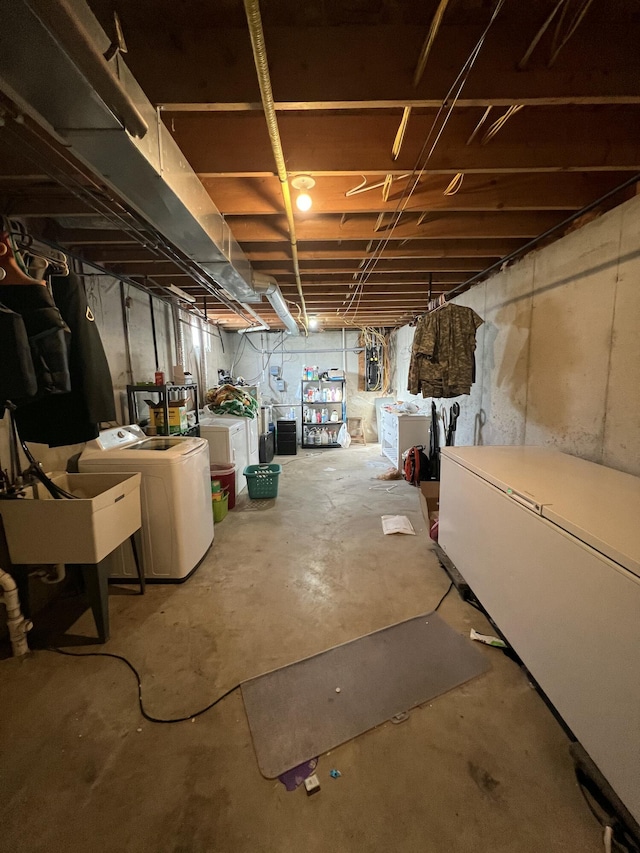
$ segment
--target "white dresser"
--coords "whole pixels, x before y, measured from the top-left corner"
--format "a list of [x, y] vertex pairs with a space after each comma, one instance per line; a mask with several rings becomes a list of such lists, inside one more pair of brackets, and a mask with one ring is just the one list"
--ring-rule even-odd
[[430, 418], [425, 415], [417, 415], [399, 414], [381, 409], [381, 430], [380, 441], [382, 454], [388, 458], [394, 467], [402, 469], [402, 454], [408, 449], [416, 445], [422, 445], [428, 449], [429, 441], [429, 430]]
[[534, 678], [637, 821], [640, 817], [640, 478], [552, 450], [538, 447], [443, 447], [441, 465], [439, 545], [453, 562]]

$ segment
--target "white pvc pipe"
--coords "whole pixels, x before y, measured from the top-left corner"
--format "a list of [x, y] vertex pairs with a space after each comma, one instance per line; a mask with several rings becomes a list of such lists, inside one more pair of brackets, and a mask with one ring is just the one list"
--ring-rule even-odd
[[33, 626], [30, 620], [25, 619], [21, 612], [16, 583], [11, 575], [0, 569], [0, 603], [4, 604], [7, 612], [7, 624], [14, 657], [21, 656], [29, 652], [26, 636]]

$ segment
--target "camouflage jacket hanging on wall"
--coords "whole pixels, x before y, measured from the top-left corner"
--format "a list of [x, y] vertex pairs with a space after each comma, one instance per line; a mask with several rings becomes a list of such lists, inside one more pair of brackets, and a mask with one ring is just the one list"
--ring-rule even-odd
[[475, 377], [475, 364], [476, 330], [484, 322], [471, 308], [450, 303], [421, 317], [417, 324], [413, 343], [408, 382], [408, 391], [415, 395], [422, 393], [422, 397], [450, 398], [469, 393]]

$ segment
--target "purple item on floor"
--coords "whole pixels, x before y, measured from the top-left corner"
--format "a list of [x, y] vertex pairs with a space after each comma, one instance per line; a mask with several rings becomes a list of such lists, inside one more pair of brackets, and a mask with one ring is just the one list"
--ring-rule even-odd
[[284, 773], [278, 777], [285, 787], [287, 791], [293, 791], [303, 783], [305, 779], [312, 775], [317, 767], [318, 759], [314, 758]]

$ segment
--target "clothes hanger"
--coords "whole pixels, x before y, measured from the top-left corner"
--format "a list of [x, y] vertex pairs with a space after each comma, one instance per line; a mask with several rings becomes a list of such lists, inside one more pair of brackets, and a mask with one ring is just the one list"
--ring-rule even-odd
[[9, 285], [41, 285], [46, 287], [45, 281], [33, 278], [26, 274], [18, 265], [11, 243], [10, 235], [5, 231], [0, 234], [0, 268], [5, 275], [1, 275], [0, 286]]
[[437, 304], [433, 310], [435, 311], [439, 310], [447, 305], [447, 301], [444, 293], [441, 293], [438, 299], [438, 300]]

